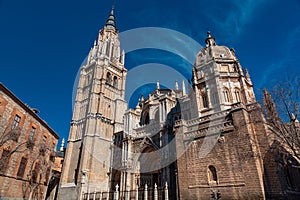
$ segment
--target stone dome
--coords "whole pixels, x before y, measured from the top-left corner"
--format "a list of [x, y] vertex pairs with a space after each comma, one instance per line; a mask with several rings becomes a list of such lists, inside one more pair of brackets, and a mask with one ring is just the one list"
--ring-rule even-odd
[[206, 47], [200, 50], [198, 54], [197, 55], [196, 64], [204, 63], [212, 59], [226, 59], [224, 60], [231, 59], [236, 59], [233, 48], [231, 51], [228, 47], [224, 46], [220, 46], [216, 45], [215, 40], [215, 38], [210, 35], [210, 32], [207, 32], [208, 36], [205, 41], [206, 43]]

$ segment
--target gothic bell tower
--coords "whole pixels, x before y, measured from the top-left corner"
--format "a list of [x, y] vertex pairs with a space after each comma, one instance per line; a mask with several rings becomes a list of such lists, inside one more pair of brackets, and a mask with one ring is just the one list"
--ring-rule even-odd
[[109, 186], [111, 155], [113, 134], [122, 130], [123, 124], [123, 116], [127, 108], [127, 104], [124, 99], [125, 95], [125, 87], [127, 70], [124, 66], [124, 51], [121, 52], [120, 46], [114, 13], [113, 7], [104, 26], [99, 32], [98, 37], [90, 51], [85, 65], [80, 68], [80, 75], [73, 112], [65, 158], [61, 179], [59, 191], [59, 199], [79, 199], [78, 196], [84, 192], [93, 191], [107, 191]]

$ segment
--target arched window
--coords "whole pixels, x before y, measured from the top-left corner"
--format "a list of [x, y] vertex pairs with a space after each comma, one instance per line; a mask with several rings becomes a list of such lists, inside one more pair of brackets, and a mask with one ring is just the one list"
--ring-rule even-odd
[[2, 166], [1, 165], [0, 171], [1, 173], [5, 173], [9, 166], [9, 161], [11, 153], [9, 149], [3, 149], [2, 154], [0, 158]]
[[208, 97], [206, 93], [204, 93], [203, 92], [202, 97], [203, 108], [209, 108], [209, 104]]
[[240, 97], [240, 93], [238, 89], [236, 89], [234, 93], [235, 98], [236, 102], [241, 102]]
[[118, 78], [115, 76], [114, 76], [113, 81], [113, 85], [116, 89], [118, 86]]
[[26, 157], [22, 157], [20, 163], [17, 174], [17, 177], [23, 178], [25, 171], [27, 163], [27, 159], [28, 160]]
[[224, 99], [225, 102], [230, 102], [229, 93], [228, 89], [226, 88], [225, 87], [223, 91]]
[[38, 178], [40, 172], [41, 166], [42, 165], [38, 162], [36, 162], [35, 166], [31, 173], [32, 177], [32, 181], [34, 182], [38, 182], [39, 181]]
[[217, 183], [218, 179], [217, 181], [217, 175], [216, 168], [214, 166], [210, 165], [208, 168], [208, 179], [209, 183]]
[[111, 84], [111, 75], [108, 71], [106, 77], [106, 82], [107, 84]]
[[149, 112], [148, 114], [147, 112], [145, 119], [145, 124], [149, 124], [150, 122]]

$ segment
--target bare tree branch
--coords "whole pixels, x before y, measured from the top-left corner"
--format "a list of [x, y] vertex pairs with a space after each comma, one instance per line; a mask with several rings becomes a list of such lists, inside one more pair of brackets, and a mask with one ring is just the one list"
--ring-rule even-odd
[[274, 140], [279, 142], [295, 159], [296, 157], [299, 164], [300, 158], [300, 140], [299, 135], [300, 126], [299, 122], [297, 118], [299, 114], [299, 105], [300, 89], [299, 79], [297, 78], [295, 79], [286, 81], [282, 83], [278, 83], [273, 89], [272, 93], [273, 97], [271, 95], [265, 88], [264, 91], [264, 105], [268, 128], [271, 133], [272, 133]]

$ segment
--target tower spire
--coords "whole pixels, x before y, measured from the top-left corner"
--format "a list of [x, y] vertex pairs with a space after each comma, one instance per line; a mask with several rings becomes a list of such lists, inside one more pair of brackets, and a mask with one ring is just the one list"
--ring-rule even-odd
[[107, 29], [116, 29], [116, 23], [114, 14], [114, 10], [115, 8], [113, 3], [112, 8], [112, 9], [106, 21], [105, 26]]
[[207, 33], [207, 37], [205, 41], [206, 43], [206, 47], [212, 46], [216, 46], [215, 38], [211, 36], [211, 34], [209, 30]]

